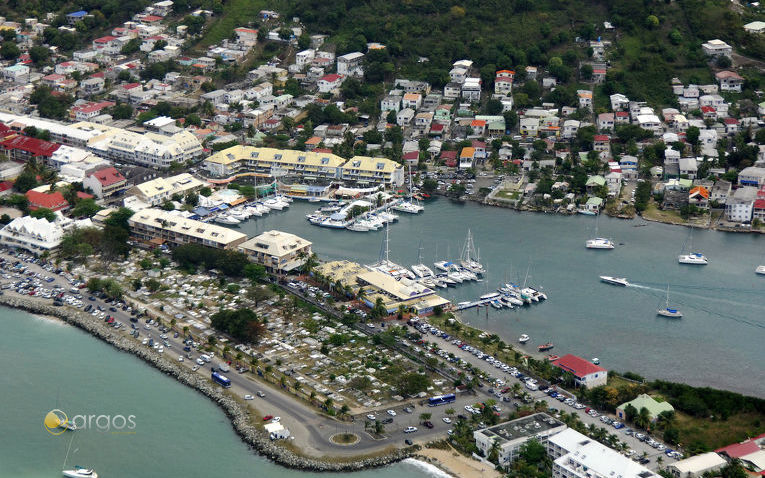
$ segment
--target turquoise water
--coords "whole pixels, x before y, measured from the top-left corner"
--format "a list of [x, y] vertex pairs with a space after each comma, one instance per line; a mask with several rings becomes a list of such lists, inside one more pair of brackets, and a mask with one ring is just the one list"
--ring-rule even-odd
[[[598, 357], [604, 367], [622, 371], [630, 370], [652, 377], [725, 388], [765, 397], [765, 366], [762, 361], [762, 344], [765, 339], [765, 277], [754, 274], [755, 265], [765, 263], [765, 236], [696, 230], [693, 235], [692, 244], [709, 258], [710, 264], [702, 267], [677, 264], [677, 256], [688, 237], [688, 228], [646, 222], [640, 219], [628, 221], [601, 217], [599, 234], [624, 244], [611, 251], [585, 250], [584, 241], [594, 235], [595, 218], [587, 216], [561, 216], [519, 212], [469, 203], [461, 204], [439, 198], [417, 217], [400, 213], [400, 221], [390, 228], [390, 259], [405, 265], [415, 264], [421, 240], [423, 262], [458, 258], [469, 227], [472, 231], [483, 263], [488, 268], [488, 280], [440, 292], [454, 302], [475, 299], [510, 279], [523, 283], [528, 271], [528, 284], [542, 286], [549, 297], [548, 302], [519, 310], [466, 311], [462, 317], [471, 324], [495, 332], [511, 343], [523, 332], [533, 337], [530, 347], [549, 341], [555, 342], [555, 354], [572, 353], [588, 358]], [[270, 229], [286, 230], [313, 241], [315, 251], [324, 259], [342, 258], [367, 263], [378, 259], [384, 234], [383, 230], [364, 233], [328, 229], [310, 225], [303, 216], [316, 209], [316, 204], [294, 202], [289, 211], [274, 213], [240, 225], [239, 229], [251, 235]], [[670, 320], [655, 316], [658, 304], [664, 302], [666, 286], [670, 285], [671, 302], [686, 315], [682, 320]], [[599, 283], [598, 275], [624, 276], [636, 287], [620, 288]]]
[[[35, 317], [19, 311], [0, 307], [0, 361], [6, 368], [0, 376], [0, 476], [19, 478], [47, 478], [59, 476], [71, 442], [67, 468], [77, 465], [94, 467], [101, 478], [206, 477], [262, 477], [351, 476], [359, 478], [421, 477], [427, 474], [413, 464], [397, 464], [381, 469], [349, 474], [311, 474], [284, 469], [256, 455], [236, 437], [224, 414], [203, 396], [167, 377], [130, 355], [120, 352], [75, 328], [56, 321]], [[48, 410], [59, 408], [69, 415], [135, 415], [135, 434], [124, 434], [85, 430], [54, 437], [43, 428], [43, 419]]]

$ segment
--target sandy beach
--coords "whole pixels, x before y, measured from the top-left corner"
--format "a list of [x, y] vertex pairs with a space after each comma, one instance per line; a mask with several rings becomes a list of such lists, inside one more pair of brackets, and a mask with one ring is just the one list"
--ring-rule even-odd
[[472, 459], [466, 457], [452, 449], [446, 450], [430, 448], [424, 448], [415, 455], [415, 458], [422, 458], [434, 464], [451, 475], [460, 478], [470, 476], [481, 476], [485, 478], [499, 478], [503, 475], [497, 471], [492, 467]]

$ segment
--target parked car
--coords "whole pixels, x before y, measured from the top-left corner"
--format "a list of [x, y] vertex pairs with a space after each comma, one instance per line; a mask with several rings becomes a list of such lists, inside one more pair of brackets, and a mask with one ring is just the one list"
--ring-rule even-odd
[[412, 426], [410, 426], [404, 429], [404, 433], [412, 433], [417, 431], [417, 428]]

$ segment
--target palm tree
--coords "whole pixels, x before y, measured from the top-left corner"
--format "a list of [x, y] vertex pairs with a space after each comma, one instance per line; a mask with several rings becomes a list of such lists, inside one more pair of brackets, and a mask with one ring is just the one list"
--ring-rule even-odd
[[183, 329], [184, 336], [188, 336], [189, 328], [188, 326], [184, 326]]
[[432, 414], [430, 413], [421, 413], [419, 416], [420, 422], [424, 422], [430, 420], [430, 419], [432, 416]]
[[340, 415], [347, 415], [350, 410], [350, 408], [347, 404], [343, 404], [340, 409]]
[[356, 294], [356, 299], [360, 301], [364, 301], [367, 297], [367, 295], [366, 290], [362, 287], [361, 287]]
[[404, 315], [408, 312], [408, 308], [403, 304], [400, 304], [398, 308], [398, 318], [399, 320], [403, 319]]
[[638, 413], [638, 414], [634, 419], [634, 424], [638, 427], [646, 430], [650, 427], [651, 418], [649, 410], [645, 407], [642, 407]]
[[445, 410], [445, 414], [449, 416], [451, 416], [455, 414], [455, 409], [453, 408], [449, 408]]
[[172, 318], [170, 322], [170, 326], [171, 330], [174, 330], [174, 328], [177, 322], [175, 318]]

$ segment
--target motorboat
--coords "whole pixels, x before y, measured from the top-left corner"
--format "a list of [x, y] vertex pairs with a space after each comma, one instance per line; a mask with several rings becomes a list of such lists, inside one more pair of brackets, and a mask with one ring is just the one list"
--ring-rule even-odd
[[357, 232], [366, 232], [370, 230], [369, 226], [360, 221], [356, 221], [356, 222], [350, 224], [346, 226], [346, 229]]
[[451, 287], [456, 286], [457, 282], [453, 280], [446, 275], [440, 275], [435, 277], [437, 278], [437, 279], [444, 283], [447, 287]]
[[271, 209], [264, 205], [260, 203], [258, 203], [252, 206], [252, 207], [256, 209], [257, 211], [261, 213], [261, 215], [268, 214], [271, 210]]
[[756, 268], [755, 272], [756, 274], [765, 275], [765, 265], [760, 265]]
[[229, 225], [236, 225], [241, 223], [241, 221], [231, 216], [223, 214], [221, 214], [215, 218], [215, 222], [222, 224]]
[[550, 342], [547, 343], [542, 345], [540, 345], [538, 346], [538, 350], [539, 352], [551, 350], [554, 346], [554, 344]]
[[492, 300], [490, 303], [491, 306], [497, 309], [501, 309], [503, 308], [503, 304], [498, 300]]
[[482, 300], [492, 300], [496, 299], [500, 297], [500, 295], [498, 292], [494, 292], [492, 293], [485, 294], [479, 297]]
[[708, 259], [702, 254], [698, 252], [692, 252], [688, 254], [680, 254], [678, 257], [678, 261], [680, 264], [699, 265], [708, 265]]
[[530, 339], [530, 335], [529, 337], [527, 334], [523, 334], [518, 338], [519, 343], [523, 344], [527, 343]]
[[440, 288], [444, 288], [448, 287], [448, 285], [445, 281], [440, 278], [436, 277], [435, 277], [431, 279], [435, 285]]
[[593, 364], [598, 365], [600, 364], [600, 362], [599, 358], [596, 357], [591, 360], [591, 361]]
[[281, 201], [275, 198], [264, 200], [263, 205], [270, 209], [274, 210], [278, 210], [280, 211], [284, 209], [287, 205], [287, 203]]
[[263, 213], [260, 209], [255, 206], [246, 206], [245, 211], [251, 216], [262, 217]]
[[378, 218], [383, 221], [383, 222], [388, 223], [396, 222], [399, 218], [399, 216], [394, 214], [387, 211], [382, 211], [377, 213]]
[[98, 478], [98, 474], [92, 469], [83, 468], [78, 466], [77, 465], [74, 469], [70, 470], [63, 470], [62, 473], [64, 477], [71, 478]]
[[546, 300], [548, 296], [544, 293], [534, 288], [530, 287], [527, 288], [523, 290], [525, 290], [530, 291], [532, 298], [536, 298], [537, 301], [542, 300]]
[[409, 201], [402, 201], [392, 207], [394, 210], [411, 214], [417, 214], [423, 211], [424, 207]]
[[419, 282], [426, 287], [430, 289], [435, 289], [438, 287], [436, 283], [430, 278], [421, 278]]
[[504, 306], [508, 308], [512, 309], [516, 306], [506, 297], [503, 297], [503, 296], [498, 299], [503, 305]]
[[603, 282], [614, 285], [621, 286], [625, 286], [625, 287], [629, 285], [629, 283], [626, 278], [620, 278], [609, 276], [600, 276], [600, 280]]
[[586, 241], [586, 248], [591, 249], [614, 249], [614, 243], [610, 239], [602, 238], [593, 238], [595, 239], [590, 239]]
[[539, 302], [541, 298], [541, 297], [537, 291], [531, 288], [526, 287], [528, 288], [525, 288], [521, 289], [521, 293], [527, 296], [534, 302]]

